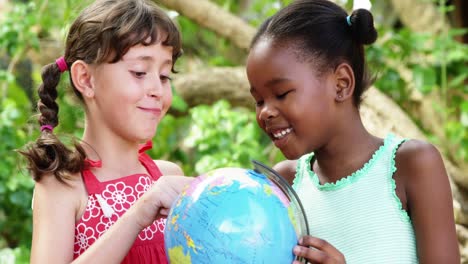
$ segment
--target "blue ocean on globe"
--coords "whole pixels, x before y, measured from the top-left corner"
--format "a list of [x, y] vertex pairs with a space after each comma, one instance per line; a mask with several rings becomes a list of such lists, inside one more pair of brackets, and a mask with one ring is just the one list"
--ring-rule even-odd
[[264, 175], [252, 170], [237, 168], [221, 168], [197, 177], [175, 202], [170, 212], [166, 223], [165, 236], [166, 253], [171, 264], [236, 263], [236, 264], [291, 263], [295, 259], [291, 249], [297, 244], [298, 236], [296, 229], [297, 222], [290, 202], [281, 189]]

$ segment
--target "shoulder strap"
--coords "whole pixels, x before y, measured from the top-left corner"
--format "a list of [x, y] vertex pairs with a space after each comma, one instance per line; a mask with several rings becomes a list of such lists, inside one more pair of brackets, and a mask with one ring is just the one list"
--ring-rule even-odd
[[146, 153], [142, 152], [141, 154], [140, 152], [139, 159], [140, 161], [147, 170], [152, 178], [155, 180], [160, 179], [158, 178], [162, 176], [162, 174], [160, 170], [152, 158], [147, 155]]
[[298, 188], [298, 187], [300, 183], [304, 177], [304, 174], [307, 169], [307, 165], [308, 166], [310, 165], [306, 162], [310, 160], [310, 158], [313, 158], [314, 153], [307, 153], [309, 154], [305, 154], [302, 156], [297, 160], [295, 178], [294, 176], [293, 185], [294, 188]]
[[150, 140], [145, 143], [141, 145], [140, 144], [139, 155], [139, 159], [149, 173], [153, 180], [157, 180], [162, 174], [160, 170], [151, 157], [144, 152], [152, 148], [152, 141]]
[[392, 134], [391, 134], [387, 137], [388, 143], [388, 152], [390, 156], [389, 158], [393, 164], [396, 156], [396, 153], [399, 148], [402, 144], [408, 140], [407, 138], [401, 138], [396, 136]]
[[90, 169], [93, 168], [99, 168], [103, 165], [101, 160], [96, 161], [85, 158], [85, 168], [82, 172], [82, 178], [86, 189], [89, 195], [93, 194], [100, 193], [101, 184], [100, 183]]
[[152, 148], [152, 141], [147, 141], [147, 142], [141, 145], [140, 144], [139, 153], [142, 153]]
[[[97, 179], [90, 169], [91, 168], [99, 168], [103, 165], [101, 160], [96, 161], [88, 159], [85, 159], [85, 164], [86, 162], [85, 168], [82, 172], [82, 176], [84, 183], [89, 195], [99, 193], [101, 192], [101, 183]], [[144, 151], [148, 150], [152, 148], [152, 141], [148, 141], [141, 145], [139, 151], [139, 159], [154, 180], [157, 180], [162, 174], [157, 166], [154, 162]]]
[[396, 171], [395, 162], [396, 153], [402, 144], [408, 140], [407, 138], [392, 137], [391, 141], [389, 144], [389, 152], [388, 152], [390, 156], [389, 157], [391, 164], [392, 168], [391, 169], [391, 176], [393, 176], [393, 173]]

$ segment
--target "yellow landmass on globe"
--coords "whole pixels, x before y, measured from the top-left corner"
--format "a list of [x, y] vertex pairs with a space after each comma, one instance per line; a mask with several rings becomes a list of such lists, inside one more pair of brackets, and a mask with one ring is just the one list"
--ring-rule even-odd
[[173, 216], [172, 216], [171, 220], [171, 224], [174, 225], [177, 221], [179, 217], [179, 215], [177, 214]]
[[267, 185], [269, 184], [265, 184], [263, 185], [264, 189], [263, 187], [265, 193], [269, 196], [272, 195], [273, 191], [271, 187], [272, 186]]
[[[176, 204], [175, 207], [177, 207], [181, 205], [183, 199], [179, 199]], [[183, 192], [181, 197], [185, 196], [185, 192]]]
[[171, 225], [169, 226], [173, 226], [174, 230], [177, 231], [178, 231], [178, 226], [177, 221], [179, 217], [179, 215], [178, 214], [174, 215], [171, 219]]
[[181, 246], [175, 246], [177, 247], [170, 248], [168, 251], [170, 262], [172, 264], [191, 264], [191, 257], [189, 252], [188, 251], [186, 256], [183, 252], [183, 247]]
[[197, 247], [195, 243], [191, 237], [185, 232], [184, 231], [184, 236], [186, 240], [187, 244], [188, 247], [192, 249], [196, 254], [197, 252], [197, 248], [201, 248], [199, 247]]
[[297, 230], [297, 224], [298, 224], [296, 220], [293, 208], [290, 205], [287, 210], [288, 210], [288, 217], [289, 217], [291, 222], [296, 230]]
[[214, 196], [218, 195], [223, 193], [225, 191], [211, 191], [210, 190], [209, 195]]

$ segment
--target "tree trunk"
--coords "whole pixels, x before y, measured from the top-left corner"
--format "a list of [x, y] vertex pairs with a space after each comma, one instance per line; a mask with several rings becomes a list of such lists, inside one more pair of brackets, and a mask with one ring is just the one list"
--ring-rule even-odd
[[239, 9], [237, 13], [238, 16], [241, 17], [242, 17], [245, 12], [248, 11], [253, 3], [253, 0], [240, 0], [239, 5]]
[[5, 15], [9, 9], [9, 6], [6, 4], [8, 4], [8, 0], [0, 0], [0, 10], [3, 10], [0, 13], [0, 20], [4, 15], [5, 17]]
[[[454, 26], [458, 28], [468, 28], [468, 1], [466, 0], [455, 0], [454, 2], [455, 8], [454, 15], [453, 13]], [[463, 34], [465, 35], [459, 37], [460, 41], [465, 43], [468, 44], [468, 33]]]
[[178, 12], [184, 16], [188, 17], [201, 26], [211, 30], [223, 37], [228, 39], [237, 46], [245, 50], [249, 49], [250, 42], [256, 30], [238, 17], [224, 10], [217, 5], [207, 0], [158, 0], [156, 2]]
[[391, 0], [394, 9], [399, 15], [400, 19], [405, 26], [416, 32], [422, 32], [437, 33], [442, 31], [448, 24], [445, 18], [437, 8], [433, 1], [421, 0], [415, 0], [411, 1], [405, 0]]

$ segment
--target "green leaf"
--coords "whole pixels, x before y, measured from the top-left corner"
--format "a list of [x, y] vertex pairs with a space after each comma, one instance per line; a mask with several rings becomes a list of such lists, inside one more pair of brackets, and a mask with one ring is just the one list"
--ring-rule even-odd
[[464, 84], [466, 81], [468, 77], [468, 72], [466, 72], [461, 74], [457, 76], [456, 76], [448, 83], [449, 87], [457, 87]]
[[423, 93], [426, 94], [430, 93], [436, 86], [436, 73], [434, 69], [429, 67], [425, 67], [417, 66], [413, 68], [413, 77], [414, 83], [417, 89]]

